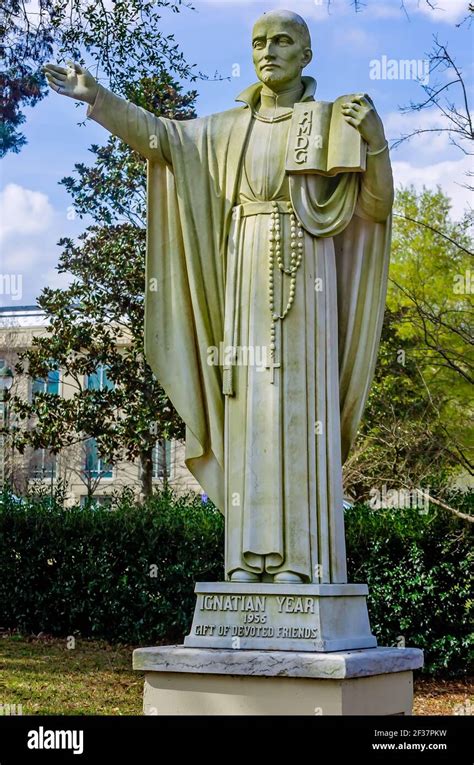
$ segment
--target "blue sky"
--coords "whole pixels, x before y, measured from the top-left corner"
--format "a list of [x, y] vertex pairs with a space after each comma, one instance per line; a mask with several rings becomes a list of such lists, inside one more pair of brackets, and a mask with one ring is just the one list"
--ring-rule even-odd
[[[231, 81], [200, 81], [189, 86], [199, 91], [197, 106], [199, 116], [231, 107], [237, 94], [255, 79], [251, 61], [250, 40], [252, 24], [261, 13], [276, 7], [289, 7], [307, 19], [312, 34], [314, 58], [305, 73], [314, 76], [318, 82], [316, 98], [331, 100], [344, 93], [364, 91], [371, 95], [383, 119], [389, 140], [418, 127], [434, 127], [440, 123], [432, 110], [418, 114], [401, 115], [397, 109], [411, 100], [420, 100], [422, 93], [419, 82], [403, 79], [372, 79], [373, 61], [411, 59], [424, 60], [435, 35], [454, 53], [472, 94], [473, 61], [471, 52], [472, 36], [467, 24], [455, 28], [465, 15], [468, 0], [436, 0], [437, 10], [431, 10], [424, 0], [405, 0], [408, 16], [402, 11], [400, 0], [366, 0], [366, 8], [356, 15], [348, 0], [332, 0], [330, 14], [320, 0], [194, 0], [195, 12], [185, 8], [180, 14], [164, 14], [164, 31], [173, 32], [187, 60], [211, 76], [217, 71]], [[0, 305], [32, 304], [43, 286], [64, 283], [54, 270], [60, 251], [55, 242], [62, 236], [76, 236], [88, 223], [72, 219], [70, 198], [57, 181], [72, 173], [74, 162], [89, 162], [88, 146], [94, 142], [105, 143], [108, 134], [90, 119], [84, 128], [77, 124], [85, 116], [85, 106], [51, 93], [42, 103], [26, 112], [25, 133], [29, 144], [17, 155], [10, 154], [1, 162], [0, 275], [13, 274], [22, 276], [22, 294], [9, 295], [0, 287]], [[469, 202], [468, 193], [461, 183], [470, 161], [460, 150], [450, 146], [446, 134], [436, 137], [430, 132], [392, 151], [396, 184], [414, 183], [417, 187], [440, 185], [453, 199], [453, 217], [458, 217]]]

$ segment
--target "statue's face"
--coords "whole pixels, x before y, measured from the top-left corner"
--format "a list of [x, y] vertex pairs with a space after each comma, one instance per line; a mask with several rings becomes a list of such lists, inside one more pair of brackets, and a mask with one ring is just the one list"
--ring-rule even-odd
[[252, 37], [253, 55], [254, 66], [259, 80], [270, 87], [280, 89], [300, 75], [302, 70], [311, 60], [311, 50], [303, 45], [297, 26], [287, 19], [278, 18], [278, 16], [272, 15], [267, 18], [263, 17], [255, 24]]

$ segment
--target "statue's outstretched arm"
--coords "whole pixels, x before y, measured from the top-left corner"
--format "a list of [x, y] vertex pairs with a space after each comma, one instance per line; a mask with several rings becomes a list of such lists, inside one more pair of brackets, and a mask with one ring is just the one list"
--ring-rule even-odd
[[120, 138], [145, 157], [154, 161], [170, 163], [170, 153], [167, 132], [161, 119], [150, 112], [115, 95], [98, 83], [90, 72], [76, 63], [70, 63], [66, 68], [47, 63], [44, 69], [49, 84], [55, 92], [89, 104], [88, 116], [96, 121], [113, 134]]

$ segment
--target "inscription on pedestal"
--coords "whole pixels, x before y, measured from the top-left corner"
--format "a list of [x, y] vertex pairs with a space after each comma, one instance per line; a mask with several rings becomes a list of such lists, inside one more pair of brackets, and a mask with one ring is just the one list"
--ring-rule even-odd
[[[203, 614], [199, 624], [195, 626], [194, 635], [199, 636], [210, 636], [267, 638], [271, 637], [285, 639], [291, 638], [316, 640], [319, 636], [319, 630], [314, 626], [297, 624], [275, 626], [268, 623], [275, 614], [315, 614], [315, 599], [311, 597], [277, 596], [270, 598], [266, 596], [199, 594], [197, 607]], [[222, 615], [227, 615], [230, 611], [239, 617], [239, 623], [222, 623]], [[216, 612], [220, 615], [216, 621], [211, 620], [211, 614]], [[268, 601], [274, 601], [269, 607]]]
[[300, 650], [309, 651], [342, 650], [347, 646], [340, 644], [341, 633], [340, 628], [350, 620], [357, 631], [350, 639], [358, 647], [371, 647], [376, 644], [369, 631], [365, 599], [365, 586], [351, 585], [292, 585], [276, 586], [271, 584], [245, 585], [230, 583], [203, 583], [196, 586], [197, 601], [191, 633], [185, 638], [185, 645], [200, 647], [259, 648], [271, 650]]

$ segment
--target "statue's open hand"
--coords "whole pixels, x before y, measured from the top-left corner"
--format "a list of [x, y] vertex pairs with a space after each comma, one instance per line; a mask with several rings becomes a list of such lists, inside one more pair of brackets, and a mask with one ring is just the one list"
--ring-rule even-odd
[[49, 84], [52, 89], [60, 94], [85, 102], [91, 105], [94, 103], [98, 90], [98, 83], [89, 71], [78, 64], [73, 62], [67, 62], [67, 68], [47, 63], [44, 67], [45, 74]]
[[342, 112], [344, 117], [348, 123], [357, 129], [372, 151], [377, 151], [384, 146], [386, 141], [382, 122], [370, 98], [367, 94], [358, 94], [342, 105]]

